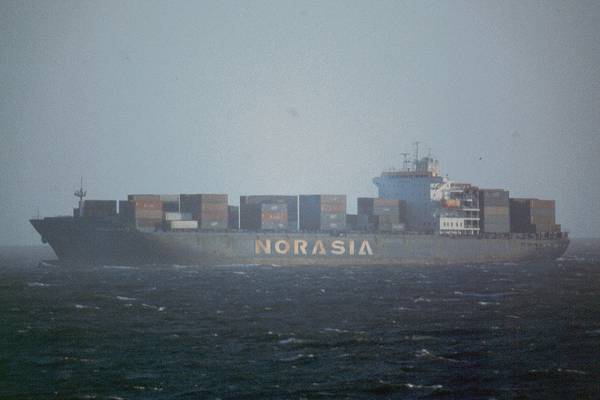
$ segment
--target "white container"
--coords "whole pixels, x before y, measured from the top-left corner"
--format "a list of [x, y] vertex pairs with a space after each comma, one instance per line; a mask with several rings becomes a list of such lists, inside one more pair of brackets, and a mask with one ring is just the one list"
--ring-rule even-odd
[[165, 212], [164, 214], [164, 218], [167, 222], [168, 221], [192, 220], [192, 216], [191, 213], [170, 212]]
[[169, 221], [169, 226], [171, 230], [184, 229], [198, 229], [198, 221], [192, 220], [173, 220]]

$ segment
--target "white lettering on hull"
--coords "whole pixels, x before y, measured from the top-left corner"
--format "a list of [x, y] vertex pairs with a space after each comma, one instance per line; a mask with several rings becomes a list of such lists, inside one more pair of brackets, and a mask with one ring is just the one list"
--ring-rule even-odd
[[274, 254], [278, 255], [295, 256], [324, 256], [328, 255], [341, 256], [347, 255], [352, 256], [358, 255], [361, 256], [372, 256], [373, 252], [372, 248], [368, 240], [336, 240], [330, 241], [316, 240], [313, 242], [301, 239], [280, 239], [276, 240], [266, 239], [255, 239], [255, 255], [270, 255]]

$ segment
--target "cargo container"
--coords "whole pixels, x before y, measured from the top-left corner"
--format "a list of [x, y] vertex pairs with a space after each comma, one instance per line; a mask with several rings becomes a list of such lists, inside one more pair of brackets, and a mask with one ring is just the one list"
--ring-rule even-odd
[[[288, 213], [287, 230], [292, 231], [298, 231], [298, 196], [282, 195], [252, 195], [250, 196], [240, 196], [240, 219], [242, 218], [242, 205], [254, 205], [266, 203], [273, 204], [286, 204]], [[252, 207], [244, 209], [253, 212]], [[243, 229], [248, 229], [242, 227], [242, 222], [240, 221], [240, 226]]]
[[357, 206], [358, 214], [373, 215], [391, 215], [398, 216], [398, 222], [404, 222], [406, 217], [406, 202], [401, 200], [393, 199], [369, 198], [357, 198]]
[[406, 202], [398, 199], [366, 198], [359, 198], [357, 201], [358, 210], [360, 218], [360, 223], [358, 224], [359, 230], [388, 232], [397, 231], [403, 231], [405, 228], [404, 224], [406, 217]]
[[510, 216], [511, 232], [520, 233], [533, 233], [558, 232], [560, 228], [555, 224], [555, 202], [552, 200], [544, 200], [525, 198], [510, 198]]
[[262, 203], [261, 206], [261, 230], [286, 230], [288, 226], [288, 219], [287, 204], [276, 204]]
[[190, 213], [186, 213], [165, 211], [164, 214], [164, 220], [167, 221], [188, 220], [192, 220], [192, 214]]
[[283, 203], [263, 203], [259, 204], [240, 204], [240, 225], [241, 229], [250, 230], [287, 230], [288, 226], [288, 221], [287, 204]]
[[147, 195], [144, 197], [137, 195], [135, 197], [130, 195], [128, 201], [119, 201], [119, 218], [125, 223], [140, 228], [155, 228], [161, 225], [163, 217], [162, 203], [158, 197], [151, 197]]
[[180, 210], [179, 203], [180, 199], [179, 198], [179, 194], [163, 194], [159, 195], [159, 197], [163, 205], [163, 211], [168, 212], [179, 212]]
[[117, 215], [117, 201], [113, 200], [85, 200], [83, 204], [83, 217], [108, 217]]
[[206, 229], [225, 230], [228, 226], [228, 196], [225, 194], [180, 194], [180, 208], [181, 212], [191, 213], [193, 219], [198, 221], [200, 229]]
[[168, 221], [168, 228], [172, 230], [194, 230], [198, 229], [198, 221], [194, 220], [172, 220]]
[[361, 214], [357, 214], [357, 230], [362, 231], [368, 232], [372, 232], [376, 231], [379, 223], [379, 218], [375, 215]]
[[300, 229], [306, 231], [337, 231], [346, 229], [346, 195], [300, 195], [299, 202]]
[[152, 201], [156, 200], [160, 201], [160, 195], [158, 194], [129, 194], [128, 196], [128, 200], [131, 201], [139, 201], [137, 200], [146, 201]]
[[237, 206], [228, 206], [228, 229], [233, 230], [238, 230], [240, 227], [240, 214], [239, 207]]
[[509, 196], [509, 192], [502, 189], [479, 189], [480, 221], [480, 228], [483, 233], [493, 233], [508, 234], [510, 231], [510, 219]]
[[502, 189], [479, 189], [479, 195], [480, 205], [502, 207], [509, 207], [509, 191]]
[[358, 215], [356, 214], [346, 214], [346, 229], [352, 231], [353, 231], [357, 230], [358, 220]]

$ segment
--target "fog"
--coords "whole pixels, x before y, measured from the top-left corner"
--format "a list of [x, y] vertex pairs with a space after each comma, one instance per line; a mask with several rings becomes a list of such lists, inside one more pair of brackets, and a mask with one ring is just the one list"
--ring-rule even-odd
[[402, 166], [401, 152], [413, 150], [411, 143], [417, 140], [439, 160], [444, 176], [486, 188], [508, 188], [512, 196], [557, 199], [557, 221], [575, 237], [599, 237], [600, 231], [598, 154], [600, 149], [600, 2], [527, 1], [287, 2], [152, 2], [2, 1], [0, 9], [0, 245], [39, 243], [39, 236], [28, 223], [29, 217], [71, 214], [81, 175], [90, 199], [122, 199], [129, 193], [228, 193], [233, 205], [245, 194], [347, 193], [350, 210], [355, 210], [355, 197], [377, 195], [372, 179], [389, 166]]

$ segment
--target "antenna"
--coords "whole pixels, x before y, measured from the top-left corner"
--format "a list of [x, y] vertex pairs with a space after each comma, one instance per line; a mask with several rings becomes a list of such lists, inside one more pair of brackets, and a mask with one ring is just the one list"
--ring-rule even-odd
[[407, 158], [410, 153], [406, 152], [402, 152], [404, 153], [400, 153], [403, 157], [404, 158], [403, 165], [403, 170], [405, 171], [407, 170], [408, 160]]
[[83, 199], [87, 194], [87, 190], [86, 192], [83, 188], [83, 178], [81, 177], [79, 190], [75, 191], [74, 195], [79, 198], [79, 205], [81, 209], [82, 201], [83, 203]]

